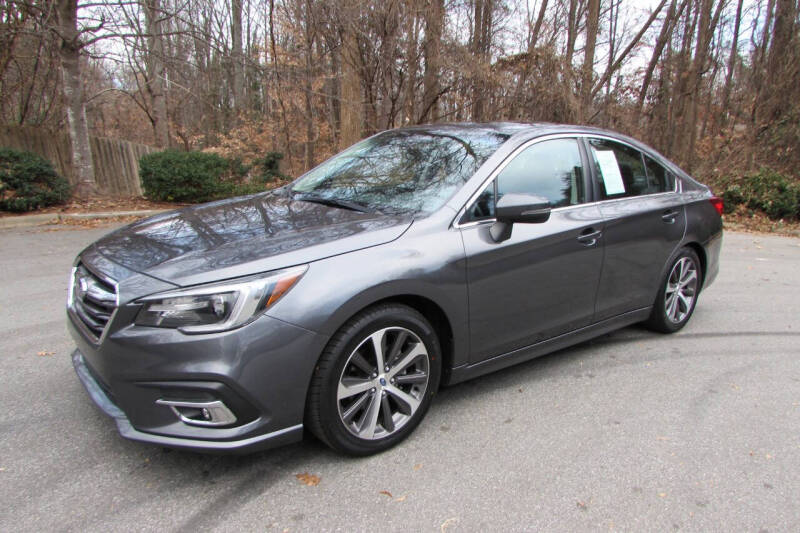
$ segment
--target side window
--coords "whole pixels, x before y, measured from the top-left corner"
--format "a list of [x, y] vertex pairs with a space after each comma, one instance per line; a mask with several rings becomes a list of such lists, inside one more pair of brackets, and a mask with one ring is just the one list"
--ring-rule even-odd
[[470, 207], [466, 218], [471, 221], [494, 218], [495, 201], [508, 193], [523, 193], [539, 196], [547, 199], [552, 207], [559, 207], [583, 203], [585, 198], [582, 161], [576, 139], [556, 139], [537, 143], [525, 149], [506, 165], [493, 182], [489, 184]]
[[603, 199], [618, 198], [636, 196], [649, 193], [648, 175], [645, 169], [642, 155], [638, 150], [618, 142], [598, 139], [588, 139], [594, 161]]
[[501, 171], [497, 178], [497, 199], [508, 193], [524, 193], [538, 196], [548, 199], [552, 208], [578, 204], [585, 201], [583, 186], [583, 169], [577, 139], [555, 139], [534, 144], [519, 154]]
[[495, 193], [494, 188], [495, 180], [493, 180], [481, 193], [468, 211], [466, 217], [468, 221], [476, 221], [495, 218]]
[[660, 164], [650, 157], [646, 155], [644, 155], [648, 178], [648, 193], [670, 192], [675, 190], [675, 179], [672, 173], [667, 170]]

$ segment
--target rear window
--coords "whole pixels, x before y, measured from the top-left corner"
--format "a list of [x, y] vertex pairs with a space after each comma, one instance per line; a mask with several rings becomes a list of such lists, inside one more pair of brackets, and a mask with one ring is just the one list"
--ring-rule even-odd
[[602, 139], [589, 139], [591, 155], [594, 161], [602, 199], [608, 199], [629, 197], [673, 191], [675, 187], [675, 176], [652, 158], [634, 148], [618, 142]]
[[647, 193], [671, 192], [675, 190], [675, 179], [674, 175], [653, 159], [645, 154], [644, 155], [648, 178], [648, 186]]
[[589, 142], [591, 154], [595, 164], [597, 178], [599, 182], [602, 198], [607, 199], [642, 195], [647, 188], [647, 174], [641, 153], [633, 148], [618, 142], [602, 139], [590, 139]]

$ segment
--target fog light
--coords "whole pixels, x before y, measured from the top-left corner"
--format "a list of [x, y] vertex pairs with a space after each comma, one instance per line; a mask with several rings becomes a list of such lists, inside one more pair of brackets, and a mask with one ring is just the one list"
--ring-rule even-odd
[[219, 400], [209, 401], [187, 401], [159, 399], [155, 401], [159, 405], [168, 406], [181, 421], [189, 425], [208, 427], [226, 426], [235, 423], [237, 418], [223, 402]]

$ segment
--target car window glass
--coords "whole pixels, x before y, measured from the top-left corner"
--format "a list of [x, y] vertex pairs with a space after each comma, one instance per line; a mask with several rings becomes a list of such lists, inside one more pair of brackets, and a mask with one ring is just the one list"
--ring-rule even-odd
[[[547, 199], [552, 207], [558, 207], [577, 204], [585, 201], [583, 181], [583, 169], [577, 139], [555, 139], [537, 143], [525, 149], [511, 160], [498, 175], [494, 183], [489, 184], [470, 207], [467, 216], [468, 221], [494, 218], [495, 198], [499, 199], [506, 193], [521, 193], [539, 196]], [[497, 186], [496, 198], [494, 188], [495, 182]]]
[[399, 210], [431, 212], [441, 207], [509, 137], [488, 128], [471, 128], [462, 130], [432, 126], [425, 129], [389, 131], [364, 140], [330, 159], [298, 179], [291, 188], [293, 193], [307, 194], [321, 199], [345, 201], [388, 212]]
[[495, 217], [495, 203], [494, 180], [486, 186], [470, 208], [467, 214], [467, 220], [472, 221], [491, 219]]
[[534, 144], [527, 148], [514, 158], [497, 176], [497, 199], [508, 193], [521, 193], [539, 196], [547, 199], [552, 207], [560, 207], [584, 202], [583, 179], [583, 169], [577, 139], [555, 139]]
[[649, 193], [648, 176], [643, 163], [642, 154], [637, 150], [624, 144], [608, 140], [598, 139], [589, 139], [589, 143], [596, 170], [596, 174], [600, 185], [601, 196], [604, 199], [636, 196]]
[[674, 176], [660, 164], [650, 157], [645, 155], [645, 161], [648, 179], [648, 185], [647, 194], [654, 193], [674, 191], [675, 187], [674, 180]]

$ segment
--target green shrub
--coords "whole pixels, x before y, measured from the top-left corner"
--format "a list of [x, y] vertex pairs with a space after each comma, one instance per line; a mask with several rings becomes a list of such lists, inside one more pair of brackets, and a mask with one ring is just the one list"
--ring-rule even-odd
[[258, 171], [254, 176], [254, 180], [264, 184], [275, 180], [289, 180], [290, 177], [280, 172], [280, 162], [284, 157], [282, 153], [273, 151], [267, 153], [264, 157], [254, 160], [252, 167]]
[[153, 200], [195, 203], [256, 192], [253, 188], [245, 186], [242, 182], [248, 170], [238, 159], [227, 159], [217, 154], [200, 152], [182, 152], [175, 150], [147, 154], [140, 159], [140, 177], [145, 196]]
[[762, 211], [772, 219], [793, 218], [800, 218], [800, 184], [783, 175], [769, 169], [763, 168], [758, 173], [745, 176], [736, 183], [729, 186], [722, 195], [727, 211], [733, 211], [737, 205], [743, 205], [750, 209]]
[[43, 207], [65, 203], [70, 198], [71, 188], [67, 180], [57, 174], [49, 161], [33, 153], [6, 148], [0, 148], [0, 210], [20, 212], [29, 211]]

